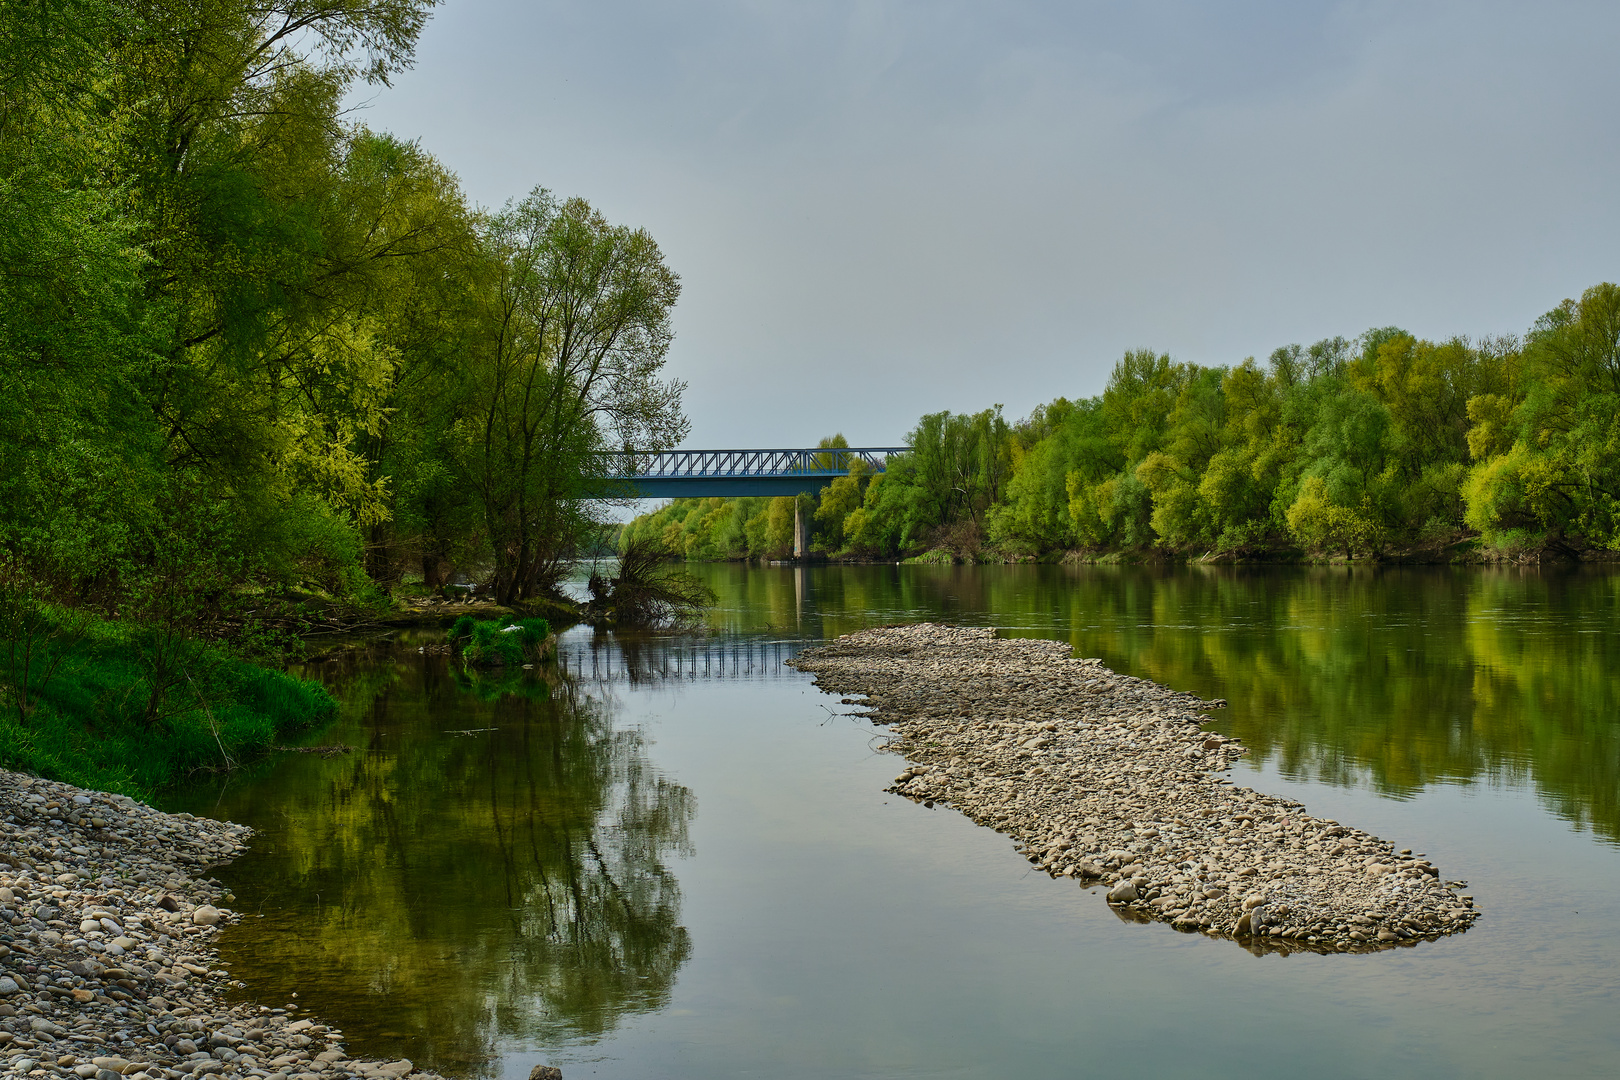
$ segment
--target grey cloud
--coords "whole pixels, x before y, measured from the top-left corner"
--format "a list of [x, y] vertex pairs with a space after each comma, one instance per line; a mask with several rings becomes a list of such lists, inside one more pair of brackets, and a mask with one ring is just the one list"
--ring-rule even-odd
[[897, 440], [923, 411], [1003, 403], [1016, 414], [1054, 396], [1096, 393], [1122, 350], [1146, 344], [1201, 363], [1231, 363], [1281, 344], [1396, 322], [1428, 336], [1522, 330], [1538, 313], [1595, 280], [1615, 278], [1616, 66], [1620, 11], [1594, 4], [1194, 3], [476, 4], [451, 0], [425, 32], [417, 69], [369, 102], [367, 122], [424, 140], [488, 204], [541, 184], [592, 199], [614, 219], [650, 228], [685, 281], [672, 366], [689, 380], [694, 444], [793, 442], [838, 430], [864, 443]]

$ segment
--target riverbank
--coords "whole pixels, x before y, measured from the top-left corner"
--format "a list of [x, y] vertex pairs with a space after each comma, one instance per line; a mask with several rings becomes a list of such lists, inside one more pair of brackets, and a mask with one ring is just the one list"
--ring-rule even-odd
[[344, 1055], [342, 1033], [300, 1015], [295, 1002], [276, 1007], [226, 1001], [233, 982], [219, 964], [212, 940], [223, 927], [243, 917], [227, 909], [232, 897], [204, 874], [240, 853], [251, 831], [243, 826], [180, 814], [168, 815], [130, 799], [0, 770], [0, 994], [0, 1051], [11, 1076], [159, 1079], [209, 1075], [314, 1080], [415, 1076], [433, 1080], [436, 1074], [416, 1071], [412, 1062], [352, 1061]]
[[88, 788], [144, 798], [199, 770], [230, 769], [331, 718], [337, 703], [321, 684], [242, 659], [221, 644], [172, 627], [98, 618], [88, 614], [40, 604], [12, 624], [10, 642], [0, 639], [13, 661], [0, 669], [0, 766]]
[[742, 563], [764, 565], [828, 565], [987, 566], [1001, 565], [1152, 566], [1216, 565], [1255, 567], [1324, 566], [1363, 566], [1374, 567], [1437, 566], [1518, 567], [1610, 565], [1620, 561], [1620, 551], [1589, 544], [1569, 544], [1553, 541], [1517, 546], [1490, 546], [1476, 535], [1462, 535], [1348, 556], [1341, 551], [1308, 550], [1288, 542], [1250, 544], [1229, 548], [1154, 546], [1127, 548], [1045, 549], [1023, 548], [1005, 549], [993, 545], [964, 550], [934, 548], [902, 558], [861, 553], [817, 551], [802, 558], [774, 558], [768, 555], [739, 555], [728, 557], [689, 557], [681, 561], [697, 563]]
[[871, 718], [894, 733], [889, 748], [911, 762], [888, 790], [931, 806], [941, 803], [1014, 838], [1031, 862], [1051, 875], [1107, 886], [1107, 901], [1126, 918], [1169, 922], [1179, 929], [1234, 939], [1261, 950], [1368, 951], [1461, 932], [1479, 915], [1425, 857], [1335, 820], [1311, 817], [1299, 803], [1232, 785], [1222, 774], [1244, 750], [1237, 742], [1204, 730], [1200, 711], [1223, 706], [1111, 671], [1096, 660], [1074, 660], [1062, 642], [998, 639], [991, 630], [923, 624], [861, 631], [805, 651], [791, 661], [830, 693], [863, 695]]

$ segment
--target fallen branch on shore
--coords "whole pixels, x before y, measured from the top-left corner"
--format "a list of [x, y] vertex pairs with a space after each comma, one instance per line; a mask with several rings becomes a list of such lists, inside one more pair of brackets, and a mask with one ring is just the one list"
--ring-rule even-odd
[[1352, 827], [1306, 814], [1298, 802], [1232, 786], [1221, 774], [1243, 750], [1235, 741], [1204, 730], [1201, 710], [1224, 706], [1115, 673], [1094, 659], [1076, 660], [1062, 642], [998, 639], [991, 630], [923, 624], [861, 631], [801, 653], [788, 663], [816, 675], [818, 686], [831, 693], [864, 695], [873, 721], [891, 726], [890, 748], [912, 762], [888, 790], [931, 805], [941, 802], [1014, 837], [1030, 861], [1052, 875], [1108, 885], [1108, 901], [1125, 917], [1166, 921], [1181, 929], [1238, 939], [1258, 948], [1363, 951], [1463, 931], [1478, 917], [1469, 897], [1459, 896], [1426, 859]]

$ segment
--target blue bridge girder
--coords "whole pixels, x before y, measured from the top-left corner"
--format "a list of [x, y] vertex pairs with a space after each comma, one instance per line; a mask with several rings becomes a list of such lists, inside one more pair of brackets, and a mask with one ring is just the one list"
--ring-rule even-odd
[[605, 454], [609, 496], [652, 498], [787, 496], [818, 491], [833, 480], [848, 475], [854, 462], [863, 463], [869, 475], [883, 474], [889, 457], [909, 452], [911, 447], [734, 450], [613, 451]]

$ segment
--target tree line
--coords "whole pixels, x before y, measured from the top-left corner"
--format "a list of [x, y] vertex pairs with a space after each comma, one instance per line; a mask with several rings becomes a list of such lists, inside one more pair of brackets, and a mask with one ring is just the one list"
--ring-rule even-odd
[[415, 142], [366, 128], [342, 109], [346, 93], [406, 69], [432, 0], [13, 0], [0, 8], [0, 555], [9, 581], [36, 597], [165, 619], [177, 602], [204, 609], [248, 592], [298, 585], [361, 598], [412, 574], [441, 585], [459, 566], [487, 566], [499, 600], [519, 604], [551, 592], [569, 559], [600, 527], [594, 454], [606, 447], [664, 448], [685, 436], [680, 383], [663, 375], [679, 281], [646, 231], [612, 223], [585, 201], [536, 189], [493, 212], [469, 204], [452, 172]]
[[[1379, 558], [1414, 552], [1579, 556], [1620, 549], [1620, 287], [1602, 282], [1547, 312], [1523, 335], [1428, 342], [1393, 326], [1274, 350], [1266, 360], [1206, 368], [1147, 349], [1125, 353], [1099, 396], [1076, 400], [1059, 397], [1013, 423], [998, 406], [973, 414], [942, 412], [924, 416], [909, 437], [911, 453], [892, 459], [882, 475], [840, 477], [804, 503], [813, 516], [813, 548], [829, 555], [862, 558], [1028, 558], [1069, 552], [1098, 555], [1153, 552], [1185, 557], [1269, 558], [1304, 555]], [[792, 499], [678, 500], [625, 526], [625, 537], [655, 536], [688, 559], [783, 557], [791, 550]]]

